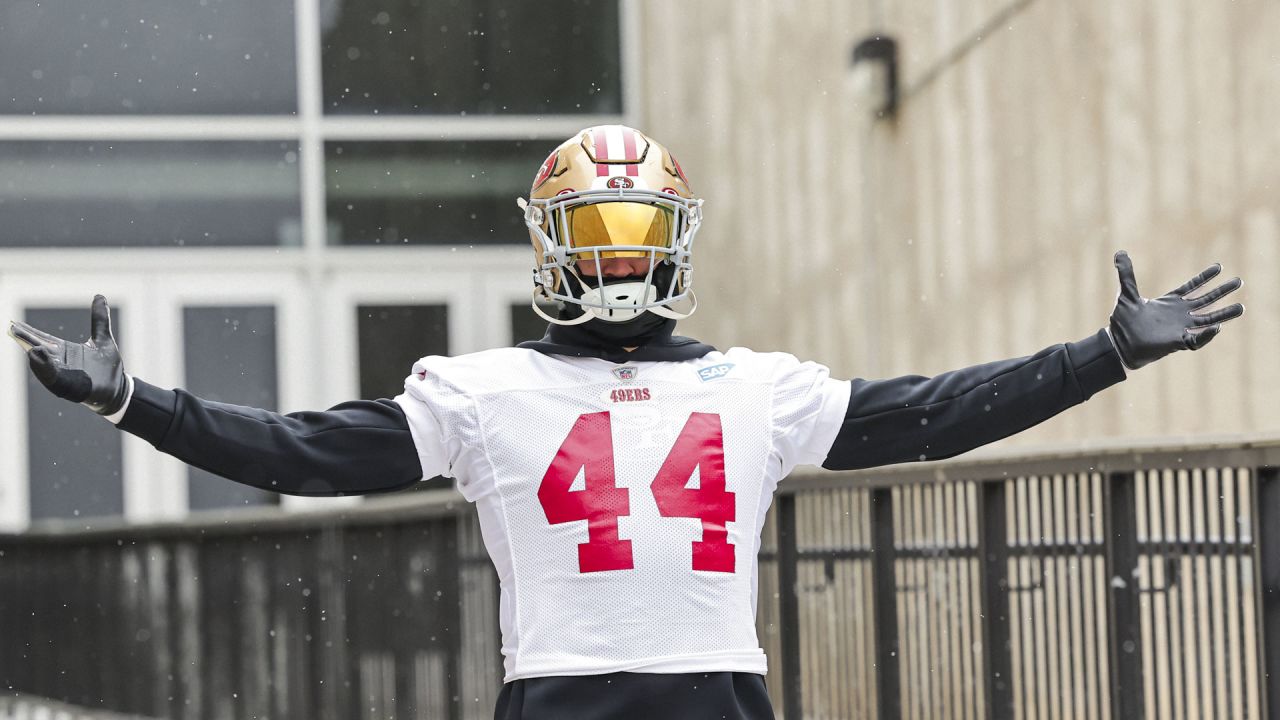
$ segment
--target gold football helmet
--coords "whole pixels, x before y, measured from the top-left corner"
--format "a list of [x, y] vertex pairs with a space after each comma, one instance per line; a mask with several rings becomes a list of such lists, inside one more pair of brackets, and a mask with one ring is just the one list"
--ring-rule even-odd
[[[574, 325], [596, 318], [611, 322], [626, 322], [647, 311], [666, 318], [683, 319], [697, 309], [692, 287], [691, 245], [700, 224], [702, 200], [695, 198], [679, 165], [667, 149], [636, 130], [619, 124], [587, 128], [555, 149], [537, 171], [528, 200], [519, 199], [535, 252], [533, 309], [551, 323]], [[603, 277], [600, 260], [611, 258], [648, 258], [646, 275], [610, 281]], [[549, 317], [539, 306], [539, 302], [560, 302], [581, 308], [581, 314], [567, 318]], [[579, 273], [579, 263], [595, 263], [595, 275]]]

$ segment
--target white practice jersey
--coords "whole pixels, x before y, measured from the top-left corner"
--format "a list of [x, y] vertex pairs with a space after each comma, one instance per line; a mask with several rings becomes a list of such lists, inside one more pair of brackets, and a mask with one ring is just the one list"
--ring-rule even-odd
[[485, 544], [501, 580], [500, 618], [506, 679], [619, 672], [679, 673], [720, 671], [767, 672], [755, 630], [757, 559], [761, 529], [777, 483], [797, 465], [822, 463], [844, 419], [850, 383], [830, 379], [827, 368], [782, 354], [736, 348], [687, 361], [618, 363], [507, 348], [454, 357], [427, 357], [416, 363], [399, 401], [407, 416], [426, 477], [451, 476], [464, 496], [476, 504]]

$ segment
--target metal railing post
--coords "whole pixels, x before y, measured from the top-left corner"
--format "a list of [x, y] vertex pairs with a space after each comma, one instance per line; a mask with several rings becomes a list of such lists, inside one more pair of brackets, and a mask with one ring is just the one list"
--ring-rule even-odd
[[795, 496], [790, 494], [780, 494], [777, 504], [777, 555], [779, 586], [779, 615], [782, 662], [783, 712], [785, 720], [798, 720], [803, 717], [803, 701], [801, 684], [800, 637], [798, 602], [796, 517]]
[[1136, 719], [1144, 717], [1141, 622], [1139, 601], [1138, 552], [1136, 517], [1136, 480], [1133, 472], [1109, 473], [1105, 494], [1104, 513], [1108, 591], [1109, 666], [1112, 718]]
[[1259, 632], [1259, 648], [1264, 670], [1262, 693], [1262, 717], [1269, 717], [1269, 709], [1280, 708], [1280, 467], [1257, 468], [1253, 520], [1256, 551], [1258, 606], [1260, 615]]
[[325, 648], [345, 648], [348, 641], [349, 625], [347, 609], [347, 593], [345, 579], [349, 576], [348, 553], [348, 535], [345, 527], [332, 521], [321, 527], [314, 545], [316, 549], [314, 564], [320, 601], [326, 612], [325, 616], [313, 615], [311, 622], [313, 636], [322, 640], [308, 645], [305, 660], [308, 664], [309, 677], [319, 680], [312, 696], [319, 720], [342, 720], [361, 707], [355, 699], [350, 676], [359, 672], [358, 661], [353, 664], [347, 652], [324, 652]]
[[897, 583], [895, 564], [893, 497], [891, 488], [872, 489], [871, 528], [874, 636], [875, 646], [875, 663], [879, 720], [896, 720], [902, 716], [899, 678], [899, 642], [897, 622]]
[[447, 650], [446, 663], [446, 682], [449, 695], [448, 716], [450, 720], [461, 720], [464, 713], [464, 702], [462, 696], [463, 643], [462, 606], [464, 601], [461, 554], [463, 545], [462, 536], [462, 522], [455, 516], [446, 520], [440, 536], [444, 541], [440, 553], [442, 565], [440, 574], [445, 595], [439, 604], [443, 609], [445, 617], [442, 629]]
[[988, 717], [997, 720], [1014, 718], [1008, 587], [1008, 568], [1009, 552], [1007, 526], [1006, 488], [1003, 480], [983, 482], [980, 486], [981, 497], [978, 507], [978, 521], [980, 549], [979, 566], [981, 585], [981, 609], [983, 665], [985, 669]]

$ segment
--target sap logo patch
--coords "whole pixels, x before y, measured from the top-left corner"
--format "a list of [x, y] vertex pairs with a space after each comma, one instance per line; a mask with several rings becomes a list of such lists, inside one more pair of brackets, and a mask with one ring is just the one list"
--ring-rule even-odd
[[611, 372], [621, 381], [631, 381], [635, 379], [638, 369], [630, 366], [626, 366], [622, 367], [616, 368]]
[[734, 364], [730, 363], [723, 363], [698, 370], [698, 375], [703, 382], [717, 379], [725, 376], [734, 368]]

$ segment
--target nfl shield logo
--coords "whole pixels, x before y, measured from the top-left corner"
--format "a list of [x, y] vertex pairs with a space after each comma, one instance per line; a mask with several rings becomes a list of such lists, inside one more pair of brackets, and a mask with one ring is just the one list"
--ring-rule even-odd
[[637, 372], [637, 368], [627, 366], [629, 367], [620, 367], [613, 370], [613, 374], [621, 381], [630, 381], [635, 379]]

